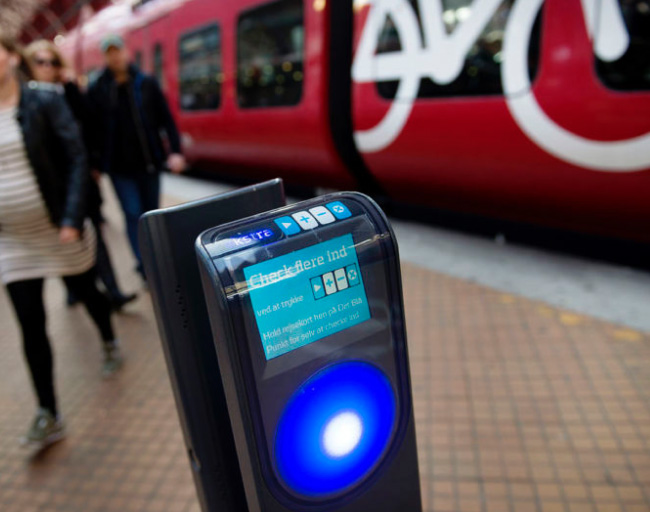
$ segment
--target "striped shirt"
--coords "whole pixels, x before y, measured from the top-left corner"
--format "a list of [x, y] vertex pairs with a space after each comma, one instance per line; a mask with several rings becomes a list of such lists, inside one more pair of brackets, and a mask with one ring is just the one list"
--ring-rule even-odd
[[0, 279], [4, 284], [31, 279], [75, 275], [88, 271], [95, 264], [95, 234], [91, 224], [87, 220], [81, 239], [73, 243], [63, 244], [59, 241], [59, 229], [52, 223], [33, 170], [27, 156], [21, 130], [16, 118], [16, 107], [0, 110]]

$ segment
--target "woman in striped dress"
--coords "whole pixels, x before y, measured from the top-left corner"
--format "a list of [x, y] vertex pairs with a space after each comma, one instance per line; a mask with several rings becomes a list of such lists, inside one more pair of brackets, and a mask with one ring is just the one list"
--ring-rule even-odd
[[63, 437], [63, 424], [58, 413], [54, 387], [52, 352], [46, 331], [46, 319], [43, 298], [44, 278], [61, 277], [83, 302], [99, 331], [103, 342], [105, 372], [111, 373], [121, 365], [121, 358], [111, 323], [109, 302], [97, 288], [92, 270], [95, 262], [95, 235], [91, 224], [84, 220], [87, 172], [84, 151], [76, 124], [61, 95], [52, 90], [52, 86], [43, 86], [32, 82], [27, 86], [20, 83], [16, 74], [21, 61], [13, 41], [0, 35], [0, 277], [7, 290], [22, 330], [24, 352], [39, 403], [36, 417], [25, 438], [27, 442], [43, 445]]
[[[61, 53], [54, 43], [48, 40], [36, 40], [24, 49], [24, 55], [30, 68], [33, 78], [37, 81], [50, 83], [59, 85], [69, 107], [79, 125], [86, 149], [90, 146], [90, 136], [89, 131], [91, 122], [88, 105], [86, 99], [73, 79]], [[107, 248], [102, 236], [102, 226], [103, 220], [101, 210], [102, 198], [98, 184], [91, 178], [88, 185], [87, 207], [87, 214], [93, 225], [96, 236], [96, 273], [102, 283], [114, 311], [119, 311], [124, 306], [137, 298], [137, 294], [125, 294], [120, 290]], [[69, 290], [68, 297], [68, 305], [74, 305], [79, 301]]]

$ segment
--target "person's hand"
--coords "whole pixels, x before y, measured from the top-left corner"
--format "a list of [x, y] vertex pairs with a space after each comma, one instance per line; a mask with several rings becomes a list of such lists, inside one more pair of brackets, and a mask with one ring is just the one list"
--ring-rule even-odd
[[79, 240], [81, 236], [80, 230], [73, 227], [65, 226], [60, 228], [59, 235], [59, 239], [62, 244], [66, 244], [75, 242]]
[[61, 80], [65, 83], [75, 83], [76, 85], [77, 80], [76, 75], [73, 69], [66, 67], [67, 68], [62, 68], [60, 71], [60, 76]]
[[186, 168], [186, 161], [183, 155], [175, 153], [173, 153], [168, 156], [167, 161], [167, 166], [172, 173], [178, 174], [184, 172]]
[[91, 169], [90, 172], [91, 176], [94, 180], [95, 182], [100, 183], [101, 179], [101, 172], [97, 169]]

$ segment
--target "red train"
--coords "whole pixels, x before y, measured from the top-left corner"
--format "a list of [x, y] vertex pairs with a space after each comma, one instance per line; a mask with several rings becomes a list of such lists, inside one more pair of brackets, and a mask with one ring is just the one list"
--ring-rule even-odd
[[137, 64], [160, 79], [181, 128], [186, 156], [198, 165], [253, 178], [280, 175], [290, 182], [344, 188], [374, 184], [397, 200], [650, 242], [650, 0], [188, 0], [143, 0], [112, 4], [69, 33], [61, 46], [90, 81], [103, 64], [98, 41], [109, 31], [123, 34]]

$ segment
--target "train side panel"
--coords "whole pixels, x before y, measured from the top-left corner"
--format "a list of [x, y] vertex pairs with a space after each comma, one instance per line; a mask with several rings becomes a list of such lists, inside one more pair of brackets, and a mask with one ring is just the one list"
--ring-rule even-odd
[[[310, 1], [298, 2], [305, 23], [297, 23], [291, 29], [290, 41], [265, 29], [264, 23], [282, 23], [284, 17], [297, 16], [295, 1], [287, 0], [270, 3], [257, 0], [234, 1], [192, 0], [178, 10], [170, 36], [174, 46], [191, 57], [192, 43], [192, 31], [208, 30], [211, 25], [218, 27], [221, 46], [221, 59], [219, 73], [220, 98], [217, 108], [190, 110], [186, 108], [191, 100], [184, 96], [179, 83], [172, 87], [180, 95], [173, 101], [188, 156], [204, 166], [222, 167], [255, 176], [264, 176], [276, 173], [291, 181], [314, 185], [326, 183], [335, 186], [352, 186], [353, 182], [333, 146], [328, 121], [327, 98], [328, 58], [327, 45], [329, 26], [326, 6], [316, 10]], [[241, 53], [258, 51], [266, 45], [272, 55], [259, 57]], [[288, 92], [290, 79], [299, 84], [301, 91], [294, 97]], [[246, 47], [237, 44], [238, 33], [247, 32]], [[192, 70], [177, 69], [171, 74], [181, 79]], [[260, 85], [264, 80], [272, 82], [277, 94], [269, 93], [268, 88]], [[250, 79], [250, 89], [259, 88], [259, 94], [245, 91], [245, 79]], [[296, 54], [303, 48], [304, 57]]]
[[[355, 134], [365, 162], [384, 187], [403, 200], [452, 209], [518, 219], [617, 236], [650, 240], [647, 226], [650, 219], [650, 138], [650, 94], [646, 91], [612, 91], [596, 77], [594, 50], [595, 36], [589, 33], [579, 0], [546, 0], [541, 16], [527, 8], [537, 1], [504, 2], [488, 19], [487, 25], [465, 59], [459, 78], [443, 87], [451, 62], [439, 53], [423, 55], [424, 41], [406, 34], [417, 18], [415, 13], [383, 13], [391, 19], [373, 20], [369, 5], [358, 9], [355, 26], [354, 112]], [[393, 60], [363, 57], [372, 22], [383, 27], [374, 34], [380, 57], [387, 56]], [[451, 32], [464, 29], [471, 13], [469, 1], [461, 21], [457, 20]], [[637, 139], [633, 150], [612, 154], [613, 147]], [[523, 77], [512, 64], [516, 58], [529, 68]], [[410, 70], [423, 67], [430, 74], [413, 77]], [[426, 12], [419, 10], [421, 24], [427, 24]], [[443, 12], [447, 21], [460, 10]], [[448, 54], [458, 49], [448, 40]], [[528, 48], [522, 49], [524, 36], [529, 37]], [[374, 3], [372, 9], [381, 9], [382, 1]], [[486, 59], [504, 59], [497, 64]], [[479, 94], [483, 88], [492, 94]], [[368, 79], [373, 73], [379, 80]]]

